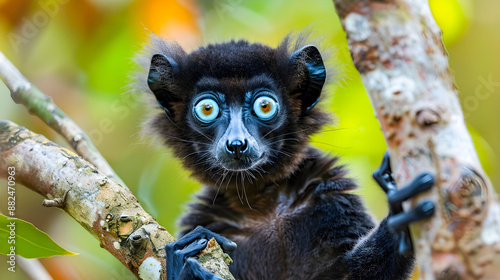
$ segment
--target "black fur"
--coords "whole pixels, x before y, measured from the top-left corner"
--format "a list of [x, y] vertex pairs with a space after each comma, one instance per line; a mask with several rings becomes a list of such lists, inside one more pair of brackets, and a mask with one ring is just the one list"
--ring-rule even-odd
[[[406, 279], [412, 270], [413, 258], [398, 255], [398, 237], [388, 229], [386, 221], [376, 225], [366, 212], [361, 199], [351, 192], [357, 185], [347, 176], [344, 168], [336, 164], [336, 158], [328, 158], [308, 145], [308, 137], [332, 119], [315, 105], [326, 77], [321, 55], [314, 46], [292, 47], [289, 38], [276, 48], [240, 41], [209, 45], [187, 54], [177, 44], [154, 37], [145, 57], [153, 63], [143, 63], [149, 74], [149, 89], [153, 91], [163, 111], [153, 116], [146, 124], [152, 133], [162, 136], [165, 142], [183, 162], [193, 175], [206, 185], [181, 221], [186, 233], [199, 225], [227, 237], [237, 243], [238, 247], [231, 255], [234, 261], [230, 268], [237, 279]], [[215, 159], [213, 151], [235, 116], [231, 112], [242, 109], [242, 123], [250, 136], [256, 138], [257, 146], [264, 150], [263, 160], [247, 159], [259, 163], [243, 171], [226, 168], [222, 160]], [[250, 102], [262, 87], [270, 92], [280, 105], [279, 114], [267, 123], [252, 116]], [[193, 105], [206, 91], [221, 104], [221, 115], [210, 124], [199, 123], [193, 116]]]
[[229, 238], [238, 244], [238, 249], [230, 256], [235, 260], [231, 268], [236, 279], [407, 279], [413, 268], [413, 257], [403, 257], [398, 254], [398, 238], [388, 228], [385, 220], [377, 227], [370, 216], [366, 213], [362, 200], [356, 195], [349, 192], [357, 187], [353, 180], [345, 177], [345, 171], [342, 167], [334, 165], [337, 160], [322, 156], [316, 149], [308, 148], [296, 172], [287, 179], [271, 182], [259, 192], [247, 193], [251, 209], [246, 205], [242, 205], [237, 197], [226, 192], [219, 192], [214, 202], [217, 190], [208, 186], [198, 197], [199, 201], [191, 206], [190, 212], [182, 218], [181, 223], [185, 228], [184, 234], [199, 225]]

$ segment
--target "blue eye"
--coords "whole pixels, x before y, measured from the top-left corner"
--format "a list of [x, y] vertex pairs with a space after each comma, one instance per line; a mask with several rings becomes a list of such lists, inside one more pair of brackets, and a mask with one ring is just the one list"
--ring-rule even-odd
[[272, 118], [277, 114], [278, 108], [279, 107], [277, 102], [272, 98], [267, 96], [262, 96], [258, 98], [254, 102], [253, 106], [253, 110], [258, 117], [264, 120], [268, 120]]
[[195, 105], [194, 110], [195, 115], [200, 122], [208, 123], [213, 121], [218, 117], [219, 113], [219, 106], [215, 100], [208, 98], [207, 98], [200, 101]]

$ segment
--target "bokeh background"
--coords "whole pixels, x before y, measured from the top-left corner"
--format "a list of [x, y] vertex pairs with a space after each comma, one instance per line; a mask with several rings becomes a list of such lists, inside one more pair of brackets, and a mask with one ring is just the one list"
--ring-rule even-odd
[[[352, 65], [345, 38], [331, 0], [286, 0], [272, 1], [214, 0], [147, 0], [143, 1], [121, 0], [0, 0], [0, 50], [41, 90], [52, 97], [59, 106], [89, 134], [101, 152], [136, 195], [144, 208], [172, 233], [177, 231], [175, 220], [183, 212], [185, 204], [199, 187], [168, 150], [141, 138], [139, 131], [147, 109], [126, 93], [131, 74], [136, 70], [132, 57], [140, 50], [150, 31], [176, 40], [188, 51], [206, 43], [241, 38], [276, 46], [286, 34], [306, 29], [315, 30], [314, 37], [321, 37], [322, 45], [332, 53], [330, 62], [340, 70], [339, 78], [327, 87], [329, 94], [322, 104], [338, 116], [337, 122], [312, 138], [312, 144], [328, 153], [342, 155], [342, 162], [347, 164], [362, 187], [359, 191], [376, 217], [382, 218], [387, 210], [385, 196], [371, 180], [371, 174], [377, 167], [385, 150], [385, 143], [358, 74]], [[444, 33], [444, 40], [450, 55], [450, 64], [458, 86], [466, 120], [485, 169], [499, 192], [498, 157], [500, 150], [500, 39], [498, 31], [500, 27], [500, 0], [431, 0], [432, 10]], [[40, 259], [54, 279], [135, 279], [133, 275], [99, 245], [93, 237], [61, 210], [41, 207], [41, 197], [19, 186], [17, 190], [17, 217], [29, 221], [50, 235], [55, 241], [80, 255]], [[6, 87], [0, 82], [0, 119], [9, 119], [66, 146], [64, 140], [37, 118], [28, 114], [25, 108], [13, 102]], [[7, 271], [6, 256], [0, 256], [0, 279], [28, 279], [21, 270], [15, 273]], [[6, 213], [7, 203], [5, 181], [0, 181], [0, 211]]]

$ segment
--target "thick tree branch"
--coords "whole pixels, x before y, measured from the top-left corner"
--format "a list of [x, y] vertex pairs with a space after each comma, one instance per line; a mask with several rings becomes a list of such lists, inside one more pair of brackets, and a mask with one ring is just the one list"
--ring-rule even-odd
[[433, 219], [412, 226], [413, 239], [422, 279], [497, 279], [500, 274], [500, 207], [490, 182], [482, 169], [466, 127], [458, 99], [458, 94], [448, 67], [448, 58], [441, 39], [441, 33], [432, 16], [426, 0], [390, 0], [386, 1], [366, 0], [333, 0], [347, 35], [350, 51], [355, 65], [361, 75], [388, 145], [395, 178], [399, 186], [407, 185], [418, 173], [429, 172], [436, 175], [437, 181], [433, 189], [405, 206], [413, 207], [422, 200], [432, 200], [437, 206]]
[[[108, 178], [91, 164], [72, 152], [49, 141], [43, 136], [34, 133], [9, 121], [0, 121], [0, 174], [6, 174], [9, 167], [15, 167], [16, 181], [47, 198], [44, 204], [50, 206], [56, 206], [63, 209], [100, 241], [101, 246], [112, 254], [140, 279], [165, 279], [165, 251], [164, 246], [175, 239], [147, 213], [142, 208], [133, 194], [127, 189], [123, 188]], [[214, 253], [220, 251], [220, 247], [216, 244], [210, 243], [209, 248], [199, 256], [205, 259], [204, 265], [215, 274], [222, 275], [230, 275], [228, 267], [225, 262], [226, 257], [222, 252]]]
[[17, 103], [23, 104], [30, 112], [38, 116], [46, 123], [65, 138], [72, 146], [77, 153], [93, 164], [110, 179], [127, 188], [125, 184], [113, 170], [94, 145], [90, 139], [80, 127], [55, 105], [51, 98], [45, 95], [27, 80], [4, 55], [0, 51], [0, 77], [9, 89], [13, 100]]
[[0, 173], [5, 175], [8, 167], [14, 167], [16, 171], [16, 181], [49, 199], [65, 197], [62, 208], [95, 237], [100, 241], [101, 246], [112, 254], [136, 275], [143, 279], [160, 279], [165, 271], [165, 255], [164, 246], [167, 242], [171, 242], [175, 239], [147, 213], [142, 208], [132, 193], [126, 189], [113, 182], [91, 164], [69, 150], [58, 146], [44, 137], [8, 121], [0, 121]]

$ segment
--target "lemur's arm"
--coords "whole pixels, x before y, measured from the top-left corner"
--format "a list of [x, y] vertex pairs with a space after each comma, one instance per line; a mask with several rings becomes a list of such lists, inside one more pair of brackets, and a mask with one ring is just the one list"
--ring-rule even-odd
[[[357, 220], [348, 217], [352, 230], [358, 229], [362, 237], [355, 239], [353, 247], [341, 254], [339, 264], [324, 272], [318, 279], [337, 279], [332, 277], [339, 268], [343, 269], [347, 279], [397, 280], [408, 278], [412, 272], [414, 260], [412, 245], [408, 229], [410, 223], [427, 218], [433, 214], [434, 208], [432, 202], [423, 202], [414, 209], [407, 212], [403, 211], [401, 203], [406, 200], [432, 187], [434, 180], [430, 174], [422, 174], [413, 180], [408, 186], [398, 189], [393, 179], [388, 154], [385, 154], [381, 166], [374, 172], [373, 176], [379, 185], [388, 194], [389, 208], [389, 215], [381, 221], [379, 225], [372, 229], [362, 232], [363, 226], [356, 224]], [[351, 216], [358, 211], [358, 215], [364, 214], [362, 205], [355, 204], [356, 199], [348, 199], [349, 203], [345, 203], [344, 207], [345, 211], [352, 209], [353, 213], [345, 213]], [[333, 180], [323, 185], [331, 185], [340, 190], [344, 188], [338, 185], [339, 180]], [[327, 203], [330, 209], [338, 209], [336, 201], [340, 198], [336, 198]], [[331, 232], [331, 236], [337, 236], [343, 231]], [[316, 192], [321, 191], [319, 187]]]
[[344, 256], [343, 263], [348, 267], [349, 273], [349, 279], [402, 279], [403, 275], [408, 275], [413, 262], [413, 250], [408, 228], [410, 223], [430, 217], [434, 211], [434, 206], [432, 202], [423, 202], [414, 209], [404, 213], [401, 206], [402, 202], [432, 187], [434, 180], [431, 174], [421, 174], [416, 178], [407, 186], [398, 190], [392, 177], [388, 153], [386, 153], [379, 169], [374, 172], [373, 176], [382, 189], [387, 193], [390, 209], [389, 216], [380, 223], [378, 228], [359, 241], [355, 247]]

